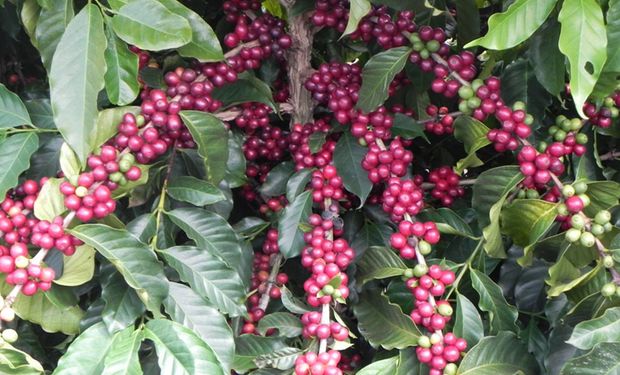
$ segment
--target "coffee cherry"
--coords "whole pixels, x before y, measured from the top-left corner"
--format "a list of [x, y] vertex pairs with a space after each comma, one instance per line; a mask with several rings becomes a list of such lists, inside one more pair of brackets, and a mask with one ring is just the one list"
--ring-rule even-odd
[[616, 292], [617, 290], [617, 286], [612, 282], [610, 282], [606, 284], [601, 288], [601, 293], [603, 297], [609, 297], [613, 296]]
[[580, 236], [579, 240], [581, 245], [585, 247], [590, 247], [594, 246], [596, 240], [593, 234], [589, 232], [583, 232]]

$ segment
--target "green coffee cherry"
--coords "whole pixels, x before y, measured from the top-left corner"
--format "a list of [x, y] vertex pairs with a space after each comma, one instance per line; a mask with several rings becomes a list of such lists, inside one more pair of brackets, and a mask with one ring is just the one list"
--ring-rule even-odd
[[528, 189], [526, 193], [526, 197], [529, 199], [535, 199], [539, 198], [540, 195], [539, 194], [535, 189]]
[[610, 232], [613, 228], [613, 224], [612, 224], [609, 222], [605, 224], [604, 223], [603, 227], [605, 231], [606, 232]]
[[405, 269], [403, 273], [403, 277], [407, 279], [414, 277], [414, 273], [413, 269]]
[[584, 182], [578, 182], [574, 184], [573, 184], [576, 194], [582, 194], [586, 192], [588, 188], [586, 183]]
[[578, 194], [578, 197], [582, 200], [584, 207], [587, 207], [591, 202], [590, 197], [585, 194]]
[[430, 58], [431, 53], [426, 49], [421, 49], [423, 50], [419, 51], [420, 56], [422, 59], [426, 59]]
[[611, 221], [611, 214], [608, 210], [603, 210], [598, 212], [595, 216], [594, 220], [597, 224], [604, 225]]
[[598, 237], [602, 236], [605, 232], [605, 230], [603, 226], [595, 223], [591, 225], [590, 231], [594, 236]]
[[571, 120], [565, 119], [560, 126], [563, 131], [567, 132], [571, 131]]
[[553, 136], [555, 140], [560, 142], [564, 141], [567, 135], [567, 133], [563, 130], [559, 129], [559, 130], [555, 132]]
[[88, 188], [87, 188], [84, 186], [78, 186], [75, 190], [75, 195], [81, 198], [87, 195], [88, 193]]
[[433, 333], [430, 338], [430, 341], [432, 345], [437, 344], [441, 342], [442, 342], [442, 335], [437, 333]]
[[585, 219], [582, 215], [576, 214], [578, 215], [573, 215], [571, 218], [571, 224], [573, 228], [580, 230], [584, 228], [585, 224]]
[[13, 329], [6, 329], [2, 332], [2, 336], [3, 340], [9, 343], [13, 343], [17, 341], [18, 337], [18, 333]]
[[562, 216], [566, 216], [569, 215], [569, 212], [565, 204], [561, 203], [563, 204], [561, 204], [557, 206], [557, 210], [558, 214]]
[[565, 234], [565, 237], [567, 241], [572, 243], [576, 242], [580, 239], [581, 235], [581, 231], [577, 229], [572, 228], [568, 230], [567, 230]]
[[526, 106], [524, 102], [520, 101], [516, 101], [513, 105], [513, 110], [525, 110], [526, 108]]
[[453, 310], [451, 306], [447, 304], [441, 304], [437, 306], [437, 310], [440, 315], [445, 316], [450, 316], [453, 314]]
[[475, 109], [481, 106], [481, 99], [477, 97], [472, 97], [467, 100], [467, 104], [470, 109]]
[[575, 131], [577, 131], [582, 128], [583, 124], [580, 118], [575, 118], [570, 121], [570, 130]]
[[335, 289], [334, 287], [328, 284], [329, 285], [325, 285], [322, 289], [322, 292], [326, 295], [332, 295], [334, 293]]
[[581, 245], [585, 247], [591, 247], [595, 245], [596, 240], [593, 234], [589, 232], [583, 232], [580, 237], [579, 240]]
[[605, 284], [601, 289], [601, 294], [605, 297], [611, 297], [615, 292], [616, 294], [616, 285], [612, 282]]
[[136, 118], [136, 123], [138, 127], [142, 127], [146, 122], [145, 117], [142, 115], [137, 115]]
[[439, 50], [441, 46], [439, 42], [436, 40], [432, 40], [428, 42], [427, 41], [426, 48], [427, 50], [433, 53], [438, 51]]
[[477, 91], [480, 87], [484, 85], [484, 81], [480, 79], [474, 79], [476, 80], [472, 81], [471, 86], [474, 91]]
[[428, 266], [423, 264], [418, 264], [414, 267], [413, 272], [415, 277], [420, 277], [428, 273]]
[[427, 242], [423, 240], [420, 240], [418, 244], [418, 248], [420, 252], [422, 255], [426, 255], [430, 254], [432, 250], [431, 245]]
[[531, 114], [527, 114], [524, 120], [524, 123], [529, 126], [531, 126], [534, 122], [534, 118]]
[[519, 190], [517, 194], [517, 198], [520, 199], [525, 199], [526, 197], [526, 191], [524, 190]]
[[548, 132], [550, 135], [554, 135], [559, 129], [560, 131], [559, 127], [554, 125], [555, 126], [551, 126], [548, 130]]
[[426, 348], [430, 348], [432, 344], [431, 345], [431, 341], [429, 337], [423, 335], [418, 338], [418, 345], [421, 347]]
[[572, 196], [575, 195], [575, 190], [573, 186], [569, 185], [565, 185], [562, 190], [562, 195], [567, 198]]
[[464, 99], [468, 99], [472, 97], [473, 97], [474, 93], [473, 89], [471, 87], [467, 86], [463, 86], [459, 88], [458, 93], [460, 98]]
[[576, 143], [584, 145], [585, 144], [588, 142], [588, 138], [586, 134], [580, 133], [575, 136]]
[[613, 257], [609, 255], [606, 255], [603, 259], [603, 263], [604, 267], [608, 268], [612, 268], [613, 267], [615, 262], [614, 261]]
[[448, 363], [444, 369], [443, 372], [444, 375], [456, 375], [458, 368], [456, 364], [452, 363]]
[[556, 126], [560, 126], [564, 120], [565, 121], [567, 119], [564, 115], [560, 115], [556, 117], [555, 124]]

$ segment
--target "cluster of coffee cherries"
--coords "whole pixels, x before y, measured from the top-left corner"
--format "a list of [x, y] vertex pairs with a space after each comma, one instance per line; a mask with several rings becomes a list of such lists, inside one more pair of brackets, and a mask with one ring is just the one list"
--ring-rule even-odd
[[412, 179], [402, 180], [397, 177], [390, 177], [382, 196], [382, 207], [384, 211], [390, 215], [392, 221], [399, 223], [403, 220], [405, 215], [415, 215], [420, 212], [424, 205], [423, 198], [423, 192], [417, 184]]
[[[336, 228], [332, 219], [323, 220], [319, 214], [313, 214], [307, 219], [313, 230], [304, 234], [304, 239], [307, 245], [303, 249], [300, 263], [312, 273], [311, 277], [304, 282], [304, 289], [307, 294], [307, 301], [312, 307], [328, 304], [333, 300], [342, 301], [349, 296], [348, 277], [343, 271], [350, 263], [354, 257], [354, 252], [345, 239], [341, 238], [330, 239], [330, 234], [337, 236], [341, 234], [343, 228]], [[337, 206], [332, 204], [337, 211]]]
[[298, 357], [295, 362], [295, 375], [343, 375], [343, 371], [338, 366], [341, 359], [341, 353], [336, 350], [330, 350], [323, 353], [317, 354], [313, 352], [308, 352]]
[[463, 187], [459, 185], [460, 180], [460, 176], [454, 172], [452, 168], [448, 166], [443, 166], [430, 172], [428, 176], [428, 181], [434, 184], [431, 194], [432, 197], [439, 200], [445, 206], [451, 206], [455, 199], [464, 196], [465, 192]]
[[520, 144], [519, 138], [524, 139], [531, 135], [531, 126], [533, 122], [533, 117], [525, 112], [525, 104], [521, 102], [515, 102], [511, 108], [507, 106], [503, 106], [496, 109], [495, 115], [502, 125], [501, 129], [493, 129], [488, 132], [487, 137], [494, 145], [496, 152], [513, 151], [517, 150]]
[[[460, 100], [458, 107], [460, 112], [470, 115], [480, 121], [484, 121], [489, 115], [493, 114], [499, 109], [505, 107], [503, 101], [500, 96], [500, 80], [496, 77], [491, 76], [485, 80], [476, 79], [469, 85], [465, 85], [458, 89], [458, 93]], [[505, 130], [511, 132], [510, 121], [506, 124], [503, 124]], [[531, 116], [522, 121], [528, 124], [534, 120]], [[520, 122], [515, 120], [521, 118], [517, 115], [516, 119], [512, 118], [507, 120], [513, 121], [517, 124]]]
[[385, 107], [381, 106], [376, 110], [367, 115], [363, 114], [358, 114], [354, 117], [351, 115], [352, 123], [350, 131], [353, 136], [363, 141], [360, 143], [365, 144], [372, 143], [378, 139], [385, 140], [389, 139], [391, 135], [390, 129], [393, 124], [393, 117], [391, 113], [389, 113]]
[[585, 247], [590, 247], [594, 246], [597, 238], [601, 238], [606, 233], [612, 230], [613, 226], [611, 222], [611, 213], [606, 210], [602, 210], [596, 213], [595, 218], [590, 218], [582, 212], [584, 208], [590, 204], [590, 199], [586, 193], [587, 189], [587, 185], [581, 181], [572, 185], [565, 185], [561, 191], [565, 199], [563, 204], [558, 207], [559, 214], [566, 217], [570, 217], [570, 223], [571, 227], [565, 233], [566, 240], [572, 243], [578, 242]]
[[257, 130], [249, 133], [243, 145], [243, 151], [247, 160], [252, 161], [256, 161], [260, 159], [271, 161], [281, 160], [284, 156], [289, 146], [289, 141], [288, 132], [284, 131], [276, 126], [272, 126], [268, 123]]
[[313, 172], [310, 182], [310, 187], [312, 191], [312, 198], [315, 203], [321, 203], [327, 199], [338, 201], [344, 198], [343, 182], [341, 177], [339, 176], [335, 167], [331, 165], [328, 165], [323, 168]]
[[593, 103], [586, 102], [583, 107], [584, 114], [588, 117], [589, 122], [594, 125], [604, 128], [609, 128], [612, 124], [614, 119], [618, 118], [620, 105], [620, 91], [616, 91], [615, 93], [605, 99], [600, 109]]
[[554, 154], [559, 155], [560, 151], [560, 145], [563, 149], [563, 155], [567, 155], [573, 153], [578, 156], [583, 155], [586, 151], [586, 147], [585, 145], [588, 141], [588, 135], [578, 132], [583, 126], [583, 121], [578, 118], [569, 119], [562, 115], [561, 115], [556, 118], [555, 125], [549, 127], [548, 132], [552, 136], [554, 141], [551, 145], [547, 146], [543, 144], [538, 147], [553, 147], [558, 150], [553, 150]]
[[437, 244], [440, 238], [440, 234], [434, 222], [413, 222], [406, 220], [402, 220], [398, 226], [398, 231], [392, 234], [390, 238], [390, 244], [394, 249], [399, 251], [401, 257], [405, 259], [412, 259], [416, 258], [416, 247], [421, 255], [428, 255], [431, 251], [431, 245]]
[[[332, 156], [336, 145], [336, 141], [329, 138], [328, 134], [331, 129], [328, 118], [323, 118], [304, 125], [298, 124], [294, 125], [289, 138], [289, 149], [296, 165], [296, 170], [315, 167], [322, 168], [328, 165], [332, 160]], [[325, 133], [325, 141], [318, 151], [313, 152], [310, 144], [311, 136], [321, 135], [320, 133]]]
[[444, 135], [453, 134], [453, 129], [454, 117], [449, 114], [448, 108], [444, 106], [438, 107], [432, 104], [426, 107], [426, 114], [433, 118], [425, 121], [425, 130], [430, 133], [440, 136], [446, 134]]
[[362, 162], [362, 166], [368, 173], [368, 177], [371, 182], [375, 184], [388, 180], [392, 176], [401, 177], [405, 175], [413, 159], [413, 153], [405, 148], [399, 137], [396, 137], [390, 144], [388, 149], [384, 150], [376, 143], [369, 144], [368, 150]]
[[378, 45], [385, 49], [407, 45], [409, 41], [406, 34], [416, 32], [416, 26], [413, 20], [415, 14], [411, 11], [397, 11], [393, 20], [386, 7], [376, 7], [358, 23], [358, 27], [349, 37], [354, 40], [361, 40], [367, 43], [375, 39]]
[[315, 73], [314, 73], [305, 81], [305, 88], [311, 92], [314, 99], [321, 104], [325, 104], [334, 114], [336, 120], [342, 124], [346, 124], [356, 117], [358, 113], [354, 108], [359, 96], [359, 91], [361, 87], [361, 67], [356, 64], [347, 64], [334, 62], [327, 64], [321, 64]]
[[347, 24], [348, 16], [348, 1], [340, 0], [317, 0], [314, 4], [314, 11], [311, 17], [311, 22], [318, 27], [327, 27], [336, 29], [340, 33], [344, 32]]
[[461, 355], [467, 348], [467, 343], [464, 339], [456, 337], [453, 333], [449, 332], [442, 336], [440, 333], [433, 333], [429, 336], [425, 335], [418, 338], [418, 346], [416, 352], [419, 361], [426, 364], [430, 367], [429, 375], [454, 375], [458, 372], [456, 362], [460, 359]]
[[551, 148], [549, 153], [539, 153], [533, 146], [527, 145], [522, 147], [518, 154], [517, 159], [520, 165], [520, 171], [525, 177], [523, 185], [530, 188], [545, 186], [552, 178], [551, 174], [559, 175], [564, 172], [565, 167], [561, 160], [556, 156], [551, 153]]
[[313, 311], [302, 314], [301, 321], [304, 327], [303, 332], [304, 337], [308, 338], [312, 338], [316, 337], [320, 340], [325, 340], [332, 338], [337, 341], [343, 341], [347, 339], [349, 335], [349, 329], [337, 322], [325, 323], [321, 323], [321, 312], [316, 311]]
[[403, 276], [408, 277], [406, 281], [406, 286], [411, 292], [415, 299], [415, 307], [411, 314], [413, 321], [417, 324], [423, 326], [432, 332], [438, 330], [442, 330], [450, 319], [453, 312], [452, 308], [448, 302], [444, 300], [435, 302], [434, 297], [439, 297], [443, 295], [446, 287], [452, 284], [455, 279], [454, 273], [448, 269], [443, 269], [438, 265], [432, 265], [428, 267], [422, 264], [418, 264], [413, 270], [407, 270]]
[[[19, 337], [17, 331], [11, 328], [0, 328], [2, 331], [0, 334], [0, 348], [5, 342], [11, 344], [17, 341]], [[5, 306], [0, 310], [0, 321], [4, 323], [11, 323], [15, 318], [15, 311], [11, 307]], [[0, 307], [5, 305], [5, 299], [0, 295]]]
[[222, 4], [222, 9], [226, 15], [226, 21], [229, 23], [236, 23], [239, 17], [247, 12], [258, 12], [261, 8], [261, 4], [260, 0], [227, 0]]

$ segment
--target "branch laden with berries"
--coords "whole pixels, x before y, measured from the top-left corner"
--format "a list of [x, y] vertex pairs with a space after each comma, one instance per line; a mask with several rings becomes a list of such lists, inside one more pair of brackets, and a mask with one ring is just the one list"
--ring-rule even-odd
[[539, 0], [493, 1], [281, 0], [178, 1], [174, 0], [113, 0], [82, 3], [70, 1], [0, 0], [0, 127], [0, 275], [0, 373], [147, 374], [443, 375], [488, 373], [559, 374], [609, 373], [620, 365], [620, 215], [619, 84], [620, 1]]

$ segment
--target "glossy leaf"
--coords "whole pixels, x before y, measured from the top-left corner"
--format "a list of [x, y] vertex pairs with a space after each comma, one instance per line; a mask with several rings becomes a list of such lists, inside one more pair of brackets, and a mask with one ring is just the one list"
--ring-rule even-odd
[[59, 0], [51, 2], [51, 7], [41, 9], [37, 22], [35, 30], [35, 34], [36, 46], [39, 50], [41, 55], [41, 59], [46, 70], [50, 72], [53, 59], [57, 46], [61, 39], [65, 30], [74, 16], [73, 0]]
[[[580, 116], [585, 117], [582, 107], [592, 91], [601, 72], [607, 56], [607, 39], [602, 10], [598, 2], [594, 0], [565, 0], [557, 20], [562, 24], [559, 42], [559, 49], [568, 59], [570, 63], [570, 80], [571, 94], [575, 103], [575, 107]], [[596, 39], [596, 43], [591, 42]]]
[[103, 18], [98, 7], [90, 3], [80, 11], [67, 27], [66, 31], [58, 44], [51, 66], [49, 78], [51, 102], [54, 115], [54, 121], [66, 141], [72, 148], [83, 165], [93, 146], [92, 138], [98, 114], [97, 103], [98, 94], [104, 86], [104, 75], [106, 68], [104, 53], [107, 44], [103, 27]]
[[470, 349], [461, 362], [457, 372], [458, 375], [510, 375], [518, 373], [533, 375], [539, 373], [538, 367], [535, 361], [527, 351], [527, 348], [517, 339], [513, 333], [505, 332], [501, 332], [497, 336], [487, 337], [483, 338], [478, 344]]
[[386, 297], [375, 292], [360, 295], [359, 303], [353, 307], [354, 313], [358, 320], [358, 328], [360, 332], [368, 341], [372, 346], [376, 347], [380, 346], [388, 350], [395, 348], [404, 348], [417, 345], [418, 338], [421, 334], [409, 316], [405, 315], [398, 306], [390, 303]]
[[152, 320], [147, 323], [144, 331], [145, 337], [154, 343], [158, 358], [158, 363], [162, 373], [167, 374], [191, 375], [201, 373], [217, 375], [224, 374], [212, 349], [191, 330], [178, 323], [167, 320], [160, 319]]
[[396, 136], [400, 136], [404, 139], [414, 139], [418, 137], [422, 137], [427, 143], [431, 143], [430, 142], [425, 133], [425, 127], [421, 122], [417, 121], [410, 117], [401, 113], [395, 113], [394, 116], [393, 125], [391, 129], [391, 133]]
[[191, 29], [191, 41], [178, 49], [179, 54], [185, 57], [195, 58], [202, 62], [206, 62], [219, 61], [225, 59], [217, 37], [213, 30], [205, 20], [193, 11], [174, 0], [163, 0], [162, 3], [168, 10], [182, 17], [188, 21]]
[[531, 40], [529, 58], [538, 82], [552, 95], [558, 95], [564, 89], [566, 69], [565, 66], [565, 59], [558, 47], [560, 31], [560, 26], [558, 22], [554, 21], [550, 21], [535, 33]]
[[463, 143], [468, 156], [458, 161], [455, 168], [457, 173], [460, 173], [466, 169], [483, 165], [483, 162], [477, 157], [476, 152], [491, 143], [488, 139], [487, 134], [490, 129], [485, 125], [479, 121], [469, 116], [459, 116], [454, 122], [454, 134], [455, 138]]
[[470, 273], [473, 287], [478, 293], [480, 297], [479, 308], [484, 311], [488, 312], [491, 325], [491, 332], [496, 333], [506, 330], [516, 332], [518, 329], [515, 323], [518, 316], [518, 312], [516, 308], [508, 303], [504, 297], [501, 288], [491, 280], [488, 276], [477, 270], [472, 269]]
[[237, 372], [244, 373], [251, 369], [256, 367], [254, 360], [259, 356], [271, 353], [286, 347], [283, 339], [274, 337], [263, 337], [255, 335], [245, 334], [235, 338], [236, 349], [233, 369]]
[[493, 14], [488, 21], [488, 31], [486, 35], [467, 44], [465, 48], [478, 45], [489, 49], [502, 50], [514, 47], [527, 39], [542, 25], [553, 9], [558, 0], [515, 0], [505, 12]]
[[240, 277], [233, 269], [228, 267], [221, 259], [204, 249], [188, 246], [177, 246], [165, 250], [161, 253], [169, 265], [177, 271], [183, 281], [188, 282], [197, 293], [208, 300], [219, 310], [232, 316], [238, 316], [245, 313], [245, 308], [242, 304], [245, 298], [244, 286]]
[[560, 375], [584, 375], [617, 374], [620, 369], [620, 343], [616, 342], [610, 342], [608, 343], [601, 343], [595, 346], [593, 350], [583, 355], [571, 359], [561, 368]]
[[31, 100], [26, 100], [24, 103], [27, 109], [33, 124], [38, 128], [49, 129], [56, 129], [53, 119], [53, 113], [51, 108], [51, 104], [49, 99], [33, 99]]
[[350, 5], [349, 15], [346, 27], [341, 37], [343, 37], [352, 33], [357, 29], [360, 21], [364, 17], [371, 11], [371, 3], [367, 0], [351, 0]]
[[304, 191], [308, 184], [311, 178], [312, 173], [311, 170], [303, 169], [291, 175], [286, 184], [286, 197], [289, 202], [291, 202], [300, 194]]
[[216, 89], [213, 92], [213, 98], [221, 101], [226, 107], [248, 102], [258, 102], [268, 105], [275, 112], [277, 112], [277, 107], [273, 98], [270, 87], [264, 82], [252, 76], [244, 75], [236, 81]]
[[502, 225], [502, 231], [510, 236], [513, 240], [515, 244], [525, 247], [526, 254], [529, 247], [533, 245], [543, 237], [549, 230], [554, 223], [557, 213], [557, 204], [537, 199], [517, 199], [511, 204], [505, 207], [502, 211], [501, 217]]
[[481, 340], [484, 336], [484, 329], [482, 320], [474, 304], [463, 295], [457, 294], [456, 304], [455, 321], [453, 331], [456, 336], [464, 338], [467, 342], [469, 346], [473, 346]]
[[35, 217], [41, 220], [46, 220], [51, 222], [66, 211], [66, 207], [64, 205], [64, 195], [60, 192], [59, 187], [63, 180], [56, 178], [49, 178], [41, 188], [34, 205], [34, 213]]
[[196, 244], [199, 249], [207, 251], [211, 255], [219, 258], [229, 267], [237, 271], [238, 275], [245, 275], [249, 272], [251, 265], [246, 264], [242, 255], [242, 250], [238, 242], [237, 237], [234, 231], [227, 221], [217, 214], [198, 208], [180, 208], [169, 212], [166, 215], [188, 235]]
[[273, 328], [277, 329], [277, 336], [294, 337], [301, 335], [303, 327], [299, 318], [292, 314], [285, 312], [277, 312], [265, 316], [259, 321], [257, 329], [260, 335], [264, 335], [268, 330]]
[[67, 256], [63, 255], [63, 273], [61, 277], [54, 280], [55, 284], [66, 286], [76, 286], [81, 285], [89, 281], [93, 278], [95, 266], [95, 250], [91, 247], [87, 245], [81, 245], [76, 248], [76, 253], [71, 256]]
[[401, 276], [407, 268], [406, 264], [401, 259], [394, 250], [384, 247], [380, 247], [372, 247], [365, 251], [363, 255], [357, 262], [357, 270], [356, 279], [359, 284], [362, 285], [371, 280], [387, 278], [397, 276]]
[[342, 179], [345, 188], [359, 197], [362, 205], [364, 204], [373, 186], [368, 177], [368, 172], [362, 168], [361, 163], [368, 149], [360, 145], [356, 138], [348, 132], [342, 135], [335, 148], [333, 158], [335, 167]]
[[175, 321], [183, 325], [194, 332], [213, 349], [215, 355], [218, 359], [224, 372], [228, 373], [232, 365], [235, 349], [235, 343], [233, 337], [233, 333], [224, 316], [192, 289], [182, 284], [176, 283], [169, 283], [169, 295], [164, 301], [164, 306], [166, 311], [171, 317]]
[[102, 288], [102, 298], [105, 303], [101, 316], [109, 332], [116, 332], [134, 324], [136, 320], [145, 312], [145, 306], [139, 298], [134, 289], [130, 288], [124, 280], [121, 274], [111, 269], [103, 273], [101, 282]]
[[113, 28], [116, 34], [123, 40], [128, 43], [143, 49], [156, 51], [184, 46], [192, 40], [192, 30], [188, 21], [184, 18], [172, 12], [164, 5], [158, 1], [152, 0], [131, 0], [119, 9], [112, 21]]
[[143, 373], [139, 361], [138, 352], [143, 338], [143, 334], [142, 330], [135, 330], [132, 325], [114, 335], [109, 350], [106, 355], [104, 361], [104, 370], [101, 375], [140, 375]]
[[225, 125], [216, 117], [210, 114], [198, 111], [181, 111], [180, 115], [191, 134], [198, 147], [198, 152], [203, 158], [209, 181], [214, 184], [218, 184], [225, 176], [228, 157], [228, 148], [227, 146], [228, 132]]
[[103, 372], [105, 358], [112, 344], [112, 336], [108, 333], [104, 324], [101, 322], [92, 326], [82, 333], [71, 343], [66, 352], [60, 359], [53, 375], [95, 374]]
[[591, 349], [597, 344], [603, 342], [615, 342], [620, 340], [620, 308], [617, 307], [606, 310], [602, 316], [594, 319], [581, 322], [577, 324], [568, 342], [570, 344], [580, 349], [585, 350]]
[[304, 244], [303, 233], [300, 228], [300, 224], [306, 221], [311, 212], [312, 202], [311, 191], [307, 191], [295, 197], [295, 200], [285, 207], [281, 215], [278, 220], [278, 245], [281, 253], [287, 258], [295, 257], [300, 254]]
[[38, 138], [36, 134], [32, 133], [20, 133], [6, 138], [0, 142], [0, 165], [3, 165], [0, 169], [0, 196], [4, 197], [7, 191], [18, 184], [18, 178], [20, 174], [29, 168], [30, 164], [30, 158], [38, 147]]
[[384, 359], [375, 361], [364, 367], [357, 372], [358, 375], [389, 375], [396, 374], [398, 369], [400, 360], [399, 356], [395, 356]]
[[384, 103], [388, 96], [388, 87], [396, 75], [402, 71], [412, 50], [410, 47], [396, 47], [372, 56], [365, 65], [362, 72], [362, 86], [359, 93], [359, 100], [356, 106], [364, 112], [371, 112]]
[[457, 29], [457, 40], [459, 46], [464, 46], [469, 42], [479, 37], [480, 35], [480, 16], [477, 5], [475, 0], [463, 0], [455, 3], [458, 18]]
[[181, 176], [170, 181], [167, 187], [167, 191], [170, 196], [175, 199], [193, 204], [197, 206], [202, 206], [212, 204], [224, 200], [225, 198], [224, 194], [215, 186], [207, 182], [191, 176]]
[[167, 296], [168, 290], [163, 269], [154, 252], [145, 244], [139, 241], [125, 230], [114, 229], [108, 226], [100, 224], [84, 224], [74, 228], [70, 232], [79, 239], [95, 248], [101, 254], [111, 262], [124, 277], [129, 286], [133, 288], [149, 310], [158, 316], [162, 300]]
[[24, 104], [18, 96], [7, 89], [5, 85], [0, 84], [0, 128], [10, 128], [22, 125], [32, 125], [32, 121]]
[[303, 314], [313, 310], [302, 301], [293, 295], [291, 291], [286, 288], [286, 285], [280, 288], [282, 295], [281, 299], [282, 303], [287, 310], [293, 313], [298, 314]]
[[257, 356], [254, 360], [257, 366], [261, 367], [265, 367], [276, 368], [282, 370], [287, 370], [293, 368], [296, 358], [303, 354], [303, 350], [297, 348], [291, 347], [285, 347], [285, 348], [274, 351], [270, 353]]
[[112, 30], [111, 25], [106, 28], [107, 46], [104, 56], [107, 67], [104, 77], [105, 79], [105, 86], [108, 97], [112, 103], [121, 106], [129, 104], [135, 100], [139, 92], [138, 73], [138, 55], [130, 51], [127, 45], [116, 36]]
[[274, 197], [285, 194], [287, 183], [295, 171], [294, 170], [294, 163], [287, 161], [284, 162], [280, 163], [271, 169], [267, 175], [265, 182], [260, 186], [259, 191], [262, 195], [269, 197]]
[[503, 73], [501, 77], [502, 82], [501, 95], [507, 105], [512, 105], [518, 101], [523, 102], [526, 106], [528, 112], [534, 116], [534, 124], [539, 124], [545, 115], [545, 110], [551, 103], [551, 98], [546, 92], [536, 78], [535, 70], [530, 64], [528, 60], [520, 59], [508, 65]]

